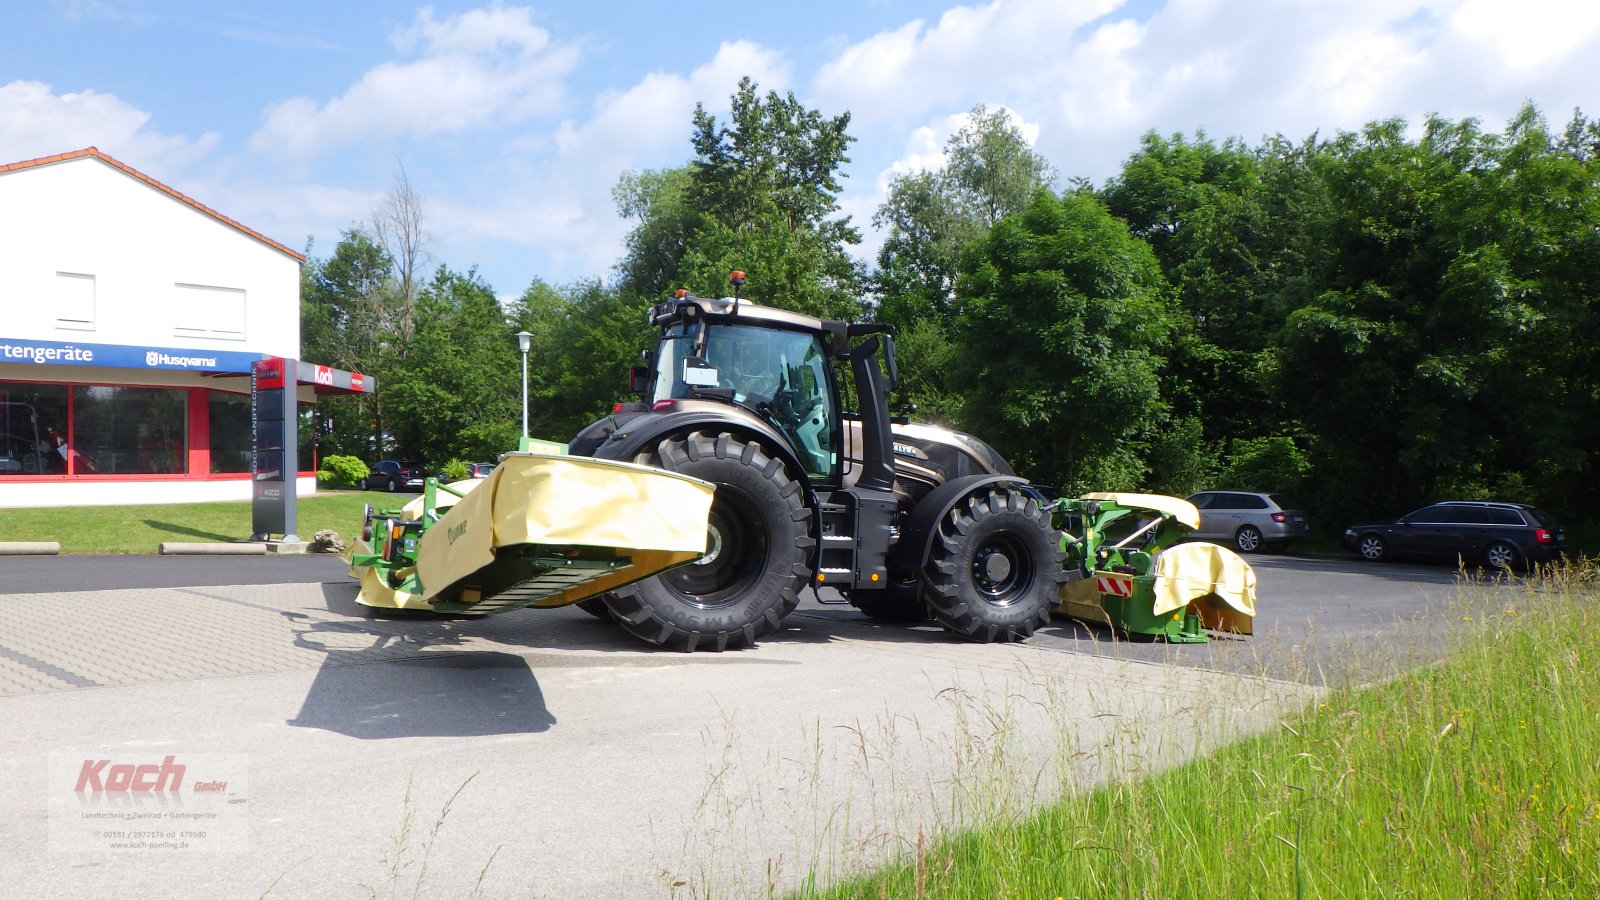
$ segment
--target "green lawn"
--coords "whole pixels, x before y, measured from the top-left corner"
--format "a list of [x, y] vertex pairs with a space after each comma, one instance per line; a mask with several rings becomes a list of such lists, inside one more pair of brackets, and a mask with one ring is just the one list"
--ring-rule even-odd
[[[189, 504], [53, 508], [0, 509], [0, 542], [27, 541], [59, 541], [62, 553], [156, 553], [161, 542], [228, 542], [248, 539], [251, 533], [251, 505], [248, 500]], [[363, 504], [370, 502], [377, 506], [397, 506], [409, 496], [369, 492], [320, 490], [316, 495], [297, 500], [297, 535], [307, 541], [319, 530], [332, 529], [348, 542], [361, 526]]]
[[1215, 754], [1144, 779], [1083, 791], [1033, 815], [935, 842], [896, 867], [805, 896], [894, 898], [1251, 897], [1600, 897], [1600, 657], [1593, 645], [1600, 628], [1600, 571], [1586, 561], [1560, 576], [1529, 581], [1520, 592], [1460, 600], [1458, 644], [1448, 661], [1376, 687], [1338, 691], [1275, 731], [1230, 745]]

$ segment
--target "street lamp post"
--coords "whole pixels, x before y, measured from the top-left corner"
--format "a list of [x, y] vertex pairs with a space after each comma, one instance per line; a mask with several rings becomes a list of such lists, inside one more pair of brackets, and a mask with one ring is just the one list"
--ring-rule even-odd
[[527, 451], [529, 444], [528, 421], [528, 377], [527, 373], [528, 355], [531, 344], [532, 334], [526, 331], [521, 331], [516, 334], [522, 358], [522, 417], [521, 440], [519, 446], [519, 451]]

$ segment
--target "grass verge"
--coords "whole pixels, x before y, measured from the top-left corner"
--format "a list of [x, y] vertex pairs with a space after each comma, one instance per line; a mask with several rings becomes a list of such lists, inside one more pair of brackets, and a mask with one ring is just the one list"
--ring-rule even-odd
[[1381, 897], [1598, 896], [1600, 887], [1600, 655], [1591, 647], [1600, 624], [1596, 568], [1588, 562], [1504, 592], [1461, 599], [1455, 650], [1447, 661], [1379, 686], [1338, 691], [1278, 729], [1144, 779], [1087, 790], [1027, 817], [920, 847], [900, 865], [803, 897]]
[[[0, 541], [59, 541], [63, 553], [97, 554], [156, 553], [160, 542], [225, 542], [247, 540], [252, 532], [250, 501], [231, 501], [189, 504], [0, 509]], [[297, 500], [297, 532], [303, 540], [323, 529], [333, 529], [348, 541], [361, 525], [363, 504], [371, 502], [376, 506], [399, 506], [408, 496], [350, 491], [319, 491], [317, 495]]]

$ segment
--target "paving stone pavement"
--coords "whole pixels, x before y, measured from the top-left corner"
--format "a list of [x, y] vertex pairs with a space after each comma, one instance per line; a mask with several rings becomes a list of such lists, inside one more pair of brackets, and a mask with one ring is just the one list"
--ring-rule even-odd
[[[922, 835], [1052, 799], [1064, 790], [1165, 765], [1268, 726], [1321, 693], [1305, 685], [1033, 646], [963, 644], [932, 628], [888, 628], [826, 610], [802, 610], [755, 650], [695, 655], [656, 651], [577, 609], [521, 611], [483, 619], [383, 618], [356, 604], [353, 581], [0, 596], [0, 811], [0, 882], [28, 897], [359, 896], [381, 892], [399, 823], [415, 811], [419, 833], [448, 802], [456, 805], [421, 878], [413, 864], [401, 886], [417, 896], [462, 897], [480, 883], [486, 896], [585, 897], [744, 896], [796, 888], [811, 870], [826, 878], [880, 862]], [[248, 761], [249, 850], [193, 858], [64, 852], [51, 848], [45, 771], [61, 753], [144, 754], [228, 752]]]

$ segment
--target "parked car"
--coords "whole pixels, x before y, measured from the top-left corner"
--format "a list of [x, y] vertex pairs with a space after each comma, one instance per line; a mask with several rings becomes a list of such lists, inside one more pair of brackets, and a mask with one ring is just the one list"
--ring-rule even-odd
[[1302, 507], [1284, 494], [1225, 490], [1211, 490], [1196, 493], [1187, 498], [1200, 512], [1200, 527], [1187, 537], [1228, 542], [1240, 552], [1252, 553], [1265, 549], [1281, 550], [1293, 541], [1308, 535], [1307, 519]]
[[486, 478], [495, 468], [496, 463], [472, 463], [468, 465], [468, 477], [473, 478]]
[[428, 474], [422, 462], [413, 460], [406, 461], [380, 460], [371, 466], [369, 474], [358, 482], [358, 488], [362, 490], [385, 490], [396, 493], [402, 489], [421, 491]]
[[1566, 554], [1566, 532], [1549, 513], [1528, 504], [1467, 501], [1445, 501], [1419, 509], [1391, 523], [1350, 526], [1343, 534], [1343, 544], [1366, 560], [1380, 561], [1395, 555], [1456, 561], [1506, 570], [1552, 561]]

